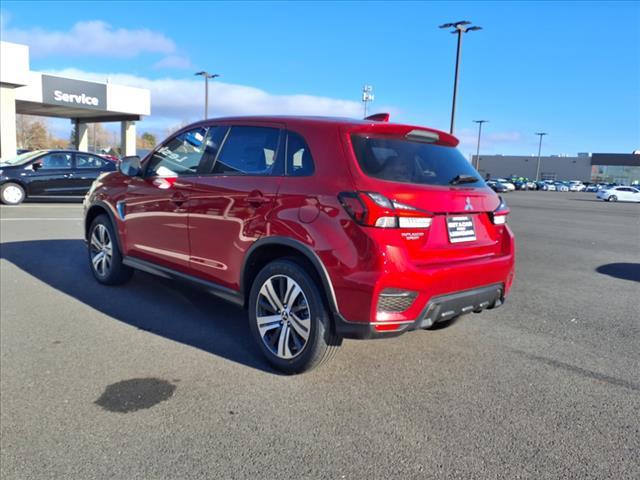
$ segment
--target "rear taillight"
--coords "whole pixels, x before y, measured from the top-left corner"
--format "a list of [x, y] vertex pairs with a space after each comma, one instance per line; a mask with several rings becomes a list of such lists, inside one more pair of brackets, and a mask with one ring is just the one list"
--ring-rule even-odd
[[503, 198], [499, 196], [500, 200], [500, 205], [492, 212], [490, 214], [493, 224], [498, 225], [504, 225], [510, 212], [510, 210], [507, 206]]
[[337, 197], [345, 210], [360, 225], [382, 228], [393, 228], [422, 229], [431, 227], [432, 214], [417, 209], [411, 206], [389, 199], [383, 195], [375, 192], [343, 192]]

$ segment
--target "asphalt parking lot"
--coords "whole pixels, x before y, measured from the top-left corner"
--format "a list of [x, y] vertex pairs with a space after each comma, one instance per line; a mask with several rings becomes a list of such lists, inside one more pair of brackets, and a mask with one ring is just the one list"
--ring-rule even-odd
[[510, 221], [518, 240], [517, 279], [509, 301], [499, 309], [469, 316], [441, 330], [413, 332], [387, 341], [346, 341], [332, 362], [308, 374], [292, 377], [278, 375], [267, 366], [250, 336], [245, 312], [214, 298], [138, 272], [126, 288], [99, 286], [91, 277], [81, 236], [81, 206], [76, 204], [27, 204], [17, 207], [1, 207], [0, 404], [1, 433], [0, 476], [4, 479], [58, 478], [63, 479], [314, 478], [350, 479], [391, 478], [639, 478], [640, 466], [640, 205], [598, 202], [588, 193], [514, 192], [505, 196], [512, 209]]

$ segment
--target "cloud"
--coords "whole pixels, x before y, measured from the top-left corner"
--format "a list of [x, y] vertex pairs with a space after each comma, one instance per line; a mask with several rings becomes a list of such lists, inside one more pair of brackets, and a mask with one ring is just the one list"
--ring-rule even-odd
[[[245, 115], [307, 115], [338, 116], [358, 118], [362, 115], [362, 102], [304, 94], [276, 95], [255, 87], [222, 82], [217, 79], [209, 82], [209, 113], [210, 117]], [[199, 120], [202, 116], [204, 100], [204, 80], [200, 77], [184, 79], [166, 78], [155, 79], [119, 73], [108, 74], [87, 72], [76, 69], [65, 69], [47, 72], [53, 74], [85, 80], [103, 82], [107, 80], [119, 84], [149, 89], [151, 93], [151, 116], [143, 120], [140, 131], [145, 130], [161, 133], [178, 124]]]
[[38, 28], [22, 29], [8, 26], [7, 17], [3, 14], [1, 25], [1, 37], [5, 40], [29, 45], [33, 56], [43, 56], [56, 54], [73, 55], [87, 55], [126, 58], [131, 58], [143, 53], [149, 52], [154, 53], [171, 54], [176, 51], [176, 44], [162, 33], [146, 29], [131, 30], [122, 28], [115, 29], [108, 23], [98, 20], [76, 22], [69, 31], [55, 31]]
[[154, 69], [162, 69], [166, 68], [175, 69], [187, 69], [192, 67], [191, 61], [187, 58], [179, 55], [169, 55], [154, 64]]
[[[515, 145], [522, 141], [523, 137], [522, 133], [517, 131], [507, 131], [487, 132], [487, 127], [484, 126], [481, 139], [481, 153], [501, 152], [507, 145]], [[473, 129], [461, 129], [455, 132], [460, 141], [459, 149], [466, 154], [471, 152], [475, 155], [477, 144], [478, 131]]]

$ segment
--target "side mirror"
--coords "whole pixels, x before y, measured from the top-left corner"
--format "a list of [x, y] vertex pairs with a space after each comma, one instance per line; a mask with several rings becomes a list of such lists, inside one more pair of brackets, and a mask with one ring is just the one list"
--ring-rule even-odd
[[119, 164], [119, 169], [122, 174], [131, 177], [139, 176], [142, 172], [140, 158], [137, 156], [127, 156], [122, 158]]
[[40, 163], [36, 162], [32, 164], [31, 167], [33, 171], [36, 171], [40, 169], [42, 165]]

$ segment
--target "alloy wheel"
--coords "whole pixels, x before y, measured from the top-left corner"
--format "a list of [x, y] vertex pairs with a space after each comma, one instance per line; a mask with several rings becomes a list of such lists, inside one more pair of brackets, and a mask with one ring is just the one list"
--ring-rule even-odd
[[93, 231], [91, 237], [90, 243], [91, 259], [92, 265], [97, 274], [103, 277], [107, 275], [111, 269], [113, 253], [113, 247], [109, 232], [103, 224], [99, 223]]
[[307, 297], [297, 282], [287, 275], [274, 275], [266, 280], [261, 287], [258, 296], [256, 307], [256, 320], [261, 339], [270, 352], [280, 358], [288, 360], [296, 357], [304, 350], [309, 338], [311, 327], [311, 313]]

